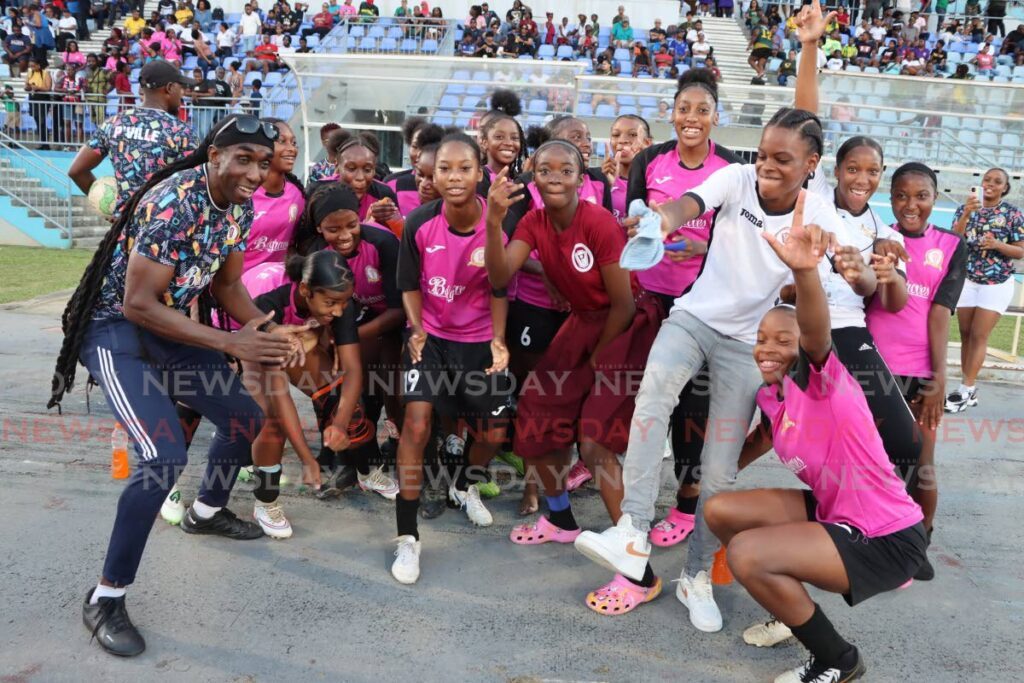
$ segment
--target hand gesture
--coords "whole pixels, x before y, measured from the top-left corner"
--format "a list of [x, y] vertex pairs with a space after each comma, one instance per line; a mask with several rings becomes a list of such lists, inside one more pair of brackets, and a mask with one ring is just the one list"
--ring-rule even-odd
[[794, 271], [814, 270], [829, 246], [829, 234], [816, 225], [803, 226], [804, 207], [806, 198], [806, 190], [801, 190], [793, 213], [792, 226], [784, 242], [780, 242], [776, 236], [768, 232], [763, 232], [762, 235], [782, 262]]
[[852, 285], [859, 281], [863, 274], [868, 269], [859, 251], [855, 246], [839, 246], [834, 253], [833, 264], [836, 272], [842, 276], [846, 282]]
[[981, 202], [979, 197], [973, 193], [969, 194], [964, 206], [963, 215], [970, 215], [979, 210], [982, 206]]
[[351, 442], [346, 430], [333, 424], [331, 424], [324, 429], [323, 436], [324, 446], [334, 451], [342, 451], [347, 450], [350, 446]]
[[392, 220], [397, 212], [397, 207], [389, 197], [385, 197], [374, 203], [370, 207], [371, 214], [374, 221], [382, 225], [386, 225], [388, 221]]
[[257, 328], [261, 325], [272, 320], [274, 313], [270, 312], [263, 316], [252, 319], [237, 332], [232, 334], [225, 349], [227, 353], [239, 359], [269, 365], [279, 366], [287, 361], [294, 352], [294, 339], [286, 330], [283, 334], [276, 328], [268, 332], [261, 332]]
[[981, 249], [995, 249], [998, 243], [993, 233], [987, 231], [978, 239], [978, 244]]
[[519, 192], [525, 187], [522, 183], [515, 183], [508, 179], [509, 167], [505, 167], [497, 175], [492, 182], [487, 196], [488, 218], [489, 223], [500, 224], [506, 216], [509, 208], [522, 199], [523, 195]]
[[321, 486], [321, 468], [319, 463], [314, 459], [310, 461], [303, 461], [302, 468], [302, 482], [306, 485], [318, 490]]
[[610, 156], [606, 157], [602, 163], [601, 170], [608, 180], [610, 184], [615, 184], [620, 177], [621, 169], [621, 154], [617, 152]]
[[823, 17], [820, 0], [812, 0], [811, 4], [805, 4], [795, 18], [793, 23], [796, 25], [798, 38], [801, 44], [817, 43], [825, 33], [828, 25], [832, 23], [838, 13], [832, 11]]
[[490, 348], [492, 356], [492, 365], [486, 369], [486, 374], [490, 375], [502, 372], [508, 368], [510, 357], [510, 353], [504, 340], [495, 338], [491, 340]]
[[902, 244], [894, 240], [886, 239], [877, 239], [874, 245], [874, 253], [881, 256], [891, 256], [898, 262], [909, 263], [911, 258]]
[[871, 266], [875, 273], [877, 282], [880, 285], [891, 284], [897, 280], [897, 276], [895, 267], [896, 261], [896, 257], [890, 254], [884, 256], [877, 254], [871, 254]]
[[411, 331], [407, 345], [410, 357], [413, 364], [419, 363], [422, 359], [422, 353], [427, 337], [425, 331], [420, 327], [414, 327]]

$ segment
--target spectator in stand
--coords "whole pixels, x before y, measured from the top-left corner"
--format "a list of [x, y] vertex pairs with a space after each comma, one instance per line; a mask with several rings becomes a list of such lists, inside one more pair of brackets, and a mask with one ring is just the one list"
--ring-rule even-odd
[[120, 64], [115, 74], [113, 85], [115, 91], [119, 98], [120, 106], [127, 108], [134, 106], [135, 100], [130, 78], [131, 66], [126, 62]]
[[334, 22], [333, 16], [329, 10], [329, 5], [323, 2], [320, 13], [315, 14], [312, 18], [312, 27], [308, 28], [302, 29], [302, 36], [307, 37], [312, 34], [317, 34], [321, 40], [332, 30]]
[[197, 64], [204, 72], [215, 68], [220, 64], [214, 52], [206, 41], [201, 31], [193, 29], [191, 33], [193, 44], [193, 48], [197, 58]]
[[634, 32], [627, 17], [617, 23], [613, 23], [611, 36], [613, 45], [618, 48], [628, 48], [633, 44], [634, 38]]
[[372, 22], [377, 20], [380, 14], [379, 9], [374, 3], [374, 0], [362, 0], [358, 9], [358, 15], [361, 22]]
[[1007, 3], [1006, 0], [989, 0], [986, 10], [986, 14], [988, 17], [987, 32], [993, 35], [997, 33], [1005, 38], [1006, 32], [1004, 21], [1006, 14]]
[[477, 50], [477, 42], [469, 31], [465, 31], [461, 41], [456, 47], [456, 54], [463, 56], [473, 56]]
[[973, 76], [970, 72], [967, 64], [962, 63], [957, 65], [954, 74], [949, 78], [956, 80], [973, 80]]
[[75, 129], [82, 133], [81, 114], [81, 94], [83, 86], [79, 62], [65, 63], [63, 69], [57, 72], [54, 82], [55, 98], [64, 103], [55, 105], [51, 111], [55, 136], [58, 142], [73, 142]]
[[124, 25], [124, 29], [128, 39], [135, 40], [139, 38], [142, 30], [147, 25], [145, 20], [141, 16], [141, 12], [137, 9], [133, 9], [130, 17], [125, 20]]
[[520, 22], [520, 27], [518, 32], [510, 36], [509, 43], [505, 48], [505, 52], [517, 56], [525, 55], [536, 56], [537, 46], [533, 36], [524, 22]]
[[880, 44], [888, 37], [888, 31], [880, 18], [874, 19], [869, 32], [872, 38], [876, 43]]
[[686, 37], [686, 30], [680, 26], [674, 37], [668, 40], [668, 48], [673, 55], [675, 63], [688, 63], [688, 58], [689, 46]]
[[945, 49], [945, 45], [943, 41], [939, 40], [936, 43], [928, 58], [928, 63], [933, 66], [935, 71], [939, 71], [944, 72], [947, 65], [947, 53]]
[[625, 13], [625, 8], [623, 5], [619, 5], [617, 10], [617, 14], [613, 17], [612, 22], [613, 30], [616, 25], [624, 23], [629, 21], [628, 17]]
[[633, 63], [632, 74], [635, 79], [641, 72], [652, 76], [652, 67], [650, 55], [648, 49], [644, 46], [642, 42], [638, 41], [633, 45]]
[[499, 56], [499, 46], [495, 41], [494, 32], [488, 31], [484, 34], [483, 41], [471, 56], [485, 58], [495, 58]]
[[898, 63], [897, 41], [893, 39], [889, 39], [886, 45], [879, 54], [878, 63], [879, 68], [884, 70], [894, 63]]
[[971, 59], [969, 63], [974, 63], [977, 67], [977, 75], [985, 77], [990, 77], [994, 74], [995, 58], [989, 44], [982, 44], [977, 54]]
[[596, 74], [604, 76], [617, 76], [620, 72], [620, 68], [617, 62], [614, 58], [614, 49], [610, 44], [606, 49], [598, 54], [595, 60], [594, 66], [594, 70]]
[[231, 103], [232, 106], [239, 104], [244, 93], [244, 77], [240, 70], [242, 65], [240, 61], [232, 61], [229, 66], [229, 71], [227, 81], [231, 89], [232, 100]]
[[247, 66], [246, 70], [250, 72], [257, 70], [261, 70], [265, 78], [270, 71], [276, 71], [285, 66], [279, 59], [279, 47], [273, 44], [270, 34], [264, 33], [261, 42], [255, 49], [252, 54], [254, 59], [247, 60]]
[[127, 52], [128, 42], [121, 28], [116, 27], [111, 30], [110, 35], [103, 41], [103, 47], [105, 51], [109, 50], [115, 47], [119, 48], [123, 52]]
[[[751, 0], [748, 8], [744, 15], [744, 24], [748, 30], [753, 30], [756, 26], [760, 25], [765, 18], [760, 7], [758, 0]], [[686, 18], [690, 19], [692, 18], [692, 14], [688, 14]]]
[[[53, 80], [49, 72], [46, 68], [46, 63], [33, 57], [29, 61], [29, 65], [23, 86], [28, 96], [31, 116], [37, 123], [39, 140], [42, 144], [40, 149], [50, 150], [49, 142], [51, 134], [51, 128], [45, 125], [47, 112], [51, 110], [50, 104], [51, 100], [50, 94], [53, 90]], [[56, 139], [56, 128], [53, 128], [52, 133]], [[60, 105], [54, 105], [54, 109]]]
[[693, 43], [697, 42], [698, 35], [703, 29], [702, 21], [699, 19], [693, 22], [687, 32], [686, 37], [687, 42], [692, 46]]
[[104, 68], [112, 75], [116, 74], [122, 64], [130, 63], [125, 55], [123, 55], [119, 47], [114, 46], [108, 49], [105, 60], [101, 57], [101, 62]]
[[518, 24], [522, 19], [527, 9], [520, 0], [513, 0], [512, 7], [506, 12], [506, 22], [514, 26], [518, 26]]
[[33, 41], [33, 56], [38, 63], [45, 64], [47, 60], [47, 55], [49, 51], [55, 48], [55, 40], [48, 21], [44, 18], [42, 14], [36, 6], [29, 6], [29, 15], [28, 26], [31, 32]]
[[734, 9], [733, 0], [716, 0], [715, 17], [721, 17], [732, 18]]
[[212, 13], [212, 9], [208, 0], [199, 0], [196, 4], [193, 20], [199, 22], [200, 30], [208, 32], [213, 25]]
[[175, 0], [158, 0], [157, 11], [163, 19], [168, 20], [172, 18], [177, 9], [177, 5]]
[[80, 51], [76, 40], [70, 40], [66, 42], [65, 51], [60, 54], [61, 60], [64, 64], [74, 63], [80, 67], [84, 66], [86, 62], [86, 55]]
[[786, 58], [781, 63], [778, 70], [777, 82], [781, 86], [788, 86], [788, 78], [796, 76], [797, 52], [790, 49]]
[[246, 108], [253, 116], [260, 116], [263, 99], [262, 88], [262, 81], [259, 79], [255, 79], [252, 84]]
[[571, 24], [568, 17], [563, 17], [556, 30], [556, 42], [557, 46], [568, 45], [575, 49], [579, 42], [578, 37], [579, 28], [574, 24]]
[[523, 13], [523, 17], [519, 23], [520, 30], [521, 29], [525, 28], [527, 32], [534, 40], [536, 43], [538, 36], [538, 26], [535, 20], [534, 20], [532, 11], [527, 7]]
[[704, 61], [712, 52], [712, 46], [706, 42], [704, 32], [700, 31], [697, 35], [697, 41], [691, 45], [692, 62], [691, 66], [696, 67], [703, 66]]
[[718, 67], [715, 59], [713, 55], [709, 55], [704, 62], [704, 66], [714, 77], [716, 83], [722, 83], [722, 76], [721, 71]]
[[595, 56], [598, 46], [598, 39], [595, 31], [591, 28], [587, 28], [583, 37], [577, 45], [577, 49], [580, 55], [587, 57], [593, 60]]
[[481, 10], [481, 14], [484, 19], [486, 25], [488, 26], [496, 20], [500, 23], [500, 19], [497, 13], [489, 8], [489, 3], [485, 2], [480, 4]]
[[666, 78], [671, 69], [675, 66], [675, 59], [673, 54], [669, 50], [668, 45], [663, 42], [658, 49], [658, 51], [654, 56], [654, 62], [658, 77], [662, 78]]
[[308, 46], [307, 38], [303, 37], [299, 39], [299, 47], [295, 51], [296, 54], [305, 54], [313, 52], [313, 49]]
[[650, 49], [655, 51], [659, 50], [662, 45], [666, 43], [667, 39], [667, 32], [662, 26], [662, 19], [654, 19], [654, 27], [650, 29], [648, 39]]
[[178, 25], [181, 26], [189, 25], [193, 21], [194, 13], [190, 6], [185, 2], [179, 2], [176, 10], [174, 13], [174, 17]]
[[88, 108], [91, 123], [98, 126], [107, 119], [105, 112], [107, 94], [113, 89], [112, 73], [103, 68], [97, 55], [91, 54], [87, 56], [86, 67], [82, 74], [83, 89], [85, 93], [85, 101], [91, 104]]
[[668, 100], [662, 99], [658, 101], [657, 111], [654, 116], [654, 121], [661, 122], [671, 122], [673, 114], [671, 104]]
[[216, 51], [216, 56], [223, 59], [231, 57], [234, 53], [235, 45], [238, 41], [237, 36], [230, 29], [227, 23], [221, 22], [215, 39], [217, 48]]
[[[754, 27], [748, 47], [751, 51], [748, 62], [751, 68], [755, 71], [757, 79], [763, 80], [767, 63], [773, 54], [773, 33], [770, 28], [763, 24]], [[696, 43], [691, 47], [695, 57], [697, 57]]]
[[77, 21], [69, 10], [65, 9], [57, 25], [57, 31], [55, 41], [57, 51], [64, 51], [67, 40], [77, 40], [77, 29], [78, 25]]
[[539, 38], [540, 44], [555, 45], [557, 33], [553, 12], [546, 12], [546, 19], [543, 27], [543, 31]]
[[[27, 71], [32, 52], [31, 41], [19, 30], [12, 30], [4, 40], [4, 63], [8, 65], [12, 78], [19, 78], [22, 71]], [[16, 28], [20, 28], [20, 22], [17, 23]]]
[[854, 63], [862, 69], [867, 66], [878, 67], [878, 62], [875, 56], [875, 52], [877, 48], [877, 44], [871, 37], [869, 33], [864, 32], [854, 41], [854, 45], [857, 51], [857, 53], [854, 59]]
[[182, 62], [182, 44], [176, 33], [173, 29], [166, 29], [165, 37], [161, 44], [161, 54], [163, 59], [180, 67]]
[[970, 40], [974, 43], [981, 43], [985, 38], [985, 31], [983, 27], [982, 21], [979, 17], [972, 20], [969, 31], [971, 37]]
[[241, 31], [240, 38], [242, 49], [247, 53], [254, 50], [262, 30], [262, 22], [257, 14], [253, 10], [251, 4], [246, 4], [243, 9], [243, 13], [240, 19], [239, 27]]
[[835, 31], [824, 38], [822, 48], [827, 55], [831, 55], [837, 50], [841, 51], [842, 44], [839, 32]]
[[844, 61], [840, 50], [834, 50], [831, 56], [826, 63], [826, 69], [830, 71], [841, 71], [845, 65], [845, 61]]

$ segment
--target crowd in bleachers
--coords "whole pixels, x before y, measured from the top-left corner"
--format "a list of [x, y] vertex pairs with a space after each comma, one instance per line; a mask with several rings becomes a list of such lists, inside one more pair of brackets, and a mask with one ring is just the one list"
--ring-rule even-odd
[[[868, 1], [859, 16], [844, 5], [839, 5], [826, 35], [821, 42], [818, 63], [824, 71], [848, 71], [897, 75], [992, 80], [1001, 82], [1024, 81], [1024, 24], [1007, 33], [1004, 18], [1006, 9], [1004, 0], [989, 0], [986, 17], [968, 16], [947, 20], [946, 2], [937, 2], [934, 9], [937, 21], [933, 23], [926, 11], [906, 11]], [[782, 85], [795, 74], [796, 56], [800, 46], [792, 16], [783, 17], [776, 5], [760, 6], [757, 0], [752, 0], [742, 16], [750, 36], [750, 63], [758, 80], [765, 80], [770, 71]], [[968, 13], [980, 14], [978, 3], [968, 4]]]

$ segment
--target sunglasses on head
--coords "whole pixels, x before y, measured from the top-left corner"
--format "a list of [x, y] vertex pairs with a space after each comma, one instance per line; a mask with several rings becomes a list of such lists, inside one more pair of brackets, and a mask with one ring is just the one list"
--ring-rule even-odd
[[242, 134], [251, 135], [255, 134], [261, 130], [269, 140], [274, 141], [278, 138], [280, 133], [275, 124], [262, 120], [255, 116], [249, 115], [240, 115], [233, 119], [219, 131], [218, 135], [233, 126]]

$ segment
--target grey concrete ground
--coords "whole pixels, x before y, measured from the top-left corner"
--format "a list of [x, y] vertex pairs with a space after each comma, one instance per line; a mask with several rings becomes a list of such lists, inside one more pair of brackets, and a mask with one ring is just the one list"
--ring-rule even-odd
[[[284, 503], [296, 531], [293, 540], [238, 542], [190, 537], [158, 520], [136, 584], [129, 591], [129, 610], [149, 642], [146, 654], [128, 661], [111, 658], [92, 643], [80, 619], [81, 601], [98, 576], [120, 486], [109, 474], [109, 415], [100, 392], [92, 393], [92, 415], [87, 415], [81, 388], [67, 397], [63, 419], [43, 411], [59, 336], [57, 304], [0, 313], [0, 676], [2, 683], [37, 681], [452, 681], [600, 680], [605, 681], [765, 681], [801, 660], [804, 652], [793, 644], [766, 651], [744, 646], [739, 633], [765, 615], [738, 585], [715, 589], [725, 617], [725, 631], [711, 635], [695, 632], [672, 592], [686, 547], [655, 552], [654, 567], [668, 584], [664, 596], [629, 615], [611, 618], [595, 615], [582, 604], [584, 595], [609, 577], [599, 568], [565, 546], [515, 547], [506, 538], [516, 518], [517, 494], [510, 493], [491, 503], [495, 526], [477, 531], [455, 510], [421, 526], [424, 549], [420, 584], [400, 587], [389, 575], [395, 514], [387, 501], [356, 492], [328, 505], [290, 489]], [[1024, 566], [1021, 562], [1024, 460], [1021, 388], [988, 384], [981, 388], [982, 407], [947, 421], [939, 455], [942, 499], [932, 553], [938, 578], [849, 609], [838, 596], [816, 595], [839, 629], [862, 648], [871, 681], [1024, 681]], [[741, 486], [795, 485], [795, 479], [770, 456], [742, 477]], [[604, 528], [605, 516], [597, 492], [587, 489], [573, 498], [579, 520], [589, 528]], [[252, 497], [242, 487], [231, 502], [238, 513], [250, 512]], [[195, 491], [197, 466], [183, 480], [187, 498]], [[673, 483], [665, 482], [661, 509], [670, 503]]]

